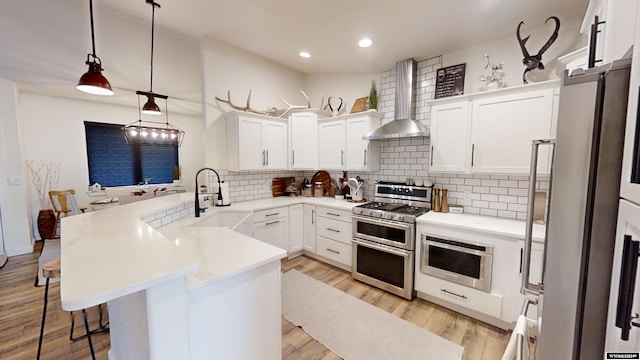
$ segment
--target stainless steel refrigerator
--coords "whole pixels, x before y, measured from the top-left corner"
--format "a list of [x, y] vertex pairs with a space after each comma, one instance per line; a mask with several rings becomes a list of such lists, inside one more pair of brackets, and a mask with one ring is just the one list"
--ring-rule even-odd
[[552, 164], [550, 192], [547, 214], [547, 232], [542, 284], [527, 285], [523, 291], [537, 298], [541, 318], [535, 354], [538, 359], [603, 359], [619, 197], [622, 158], [631, 60], [627, 59], [563, 77], [559, 100], [557, 133]]

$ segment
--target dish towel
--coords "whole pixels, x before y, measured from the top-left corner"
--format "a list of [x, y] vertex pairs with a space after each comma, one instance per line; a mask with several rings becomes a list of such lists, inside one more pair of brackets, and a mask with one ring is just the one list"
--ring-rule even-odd
[[[502, 358], [502, 360], [525, 359], [529, 360], [529, 340], [527, 322], [527, 318], [523, 315], [519, 315], [513, 331], [511, 335]], [[518, 336], [523, 336], [523, 351], [522, 358], [517, 358], [517, 340]]]

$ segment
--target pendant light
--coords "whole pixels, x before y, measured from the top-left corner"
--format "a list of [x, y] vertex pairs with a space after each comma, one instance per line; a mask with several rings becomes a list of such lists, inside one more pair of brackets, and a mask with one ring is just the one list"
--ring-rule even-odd
[[153, 82], [153, 65], [154, 43], [155, 14], [155, 9], [156, 7], [160, 8], [161, 6], [157, 3], [152, 0], [146, 0], [147, 4], [151, 4], [152, 10], [152, 18], [151, 41], [151, 50], [150, 73], [150, 88], [149, 92], [145, 94], [147, 97], [147, 101], [144, 105], [142, 109], [142, 113], [146, 114], [155, 115], [161, 115], [162, 113], [159, 107], [155, 102], [156, 93], [155, 95], [152, 90]]
[[[177, 146], [181, 146], [185, 132], [177, 127], [170, 124], [168, 120], [168, 115], [167, 102], [168, 96], [155, 93], [152, 92], [153, 74], [153, 51], [154, 29], [155, 7], [160, 8], [160, 5], [151, 0], [146, 0], [152, 7], [151, 68], [151, 82], [150, 91], [136, 91], [138, 99], [139, 120], [124, 126], [121, 129], [127, 143], [131, 145]], [[154, 99], [163, 99], [165, 102], [165, 122], [143, 121], [142, 114], [148, 114], [159, 115], [164, 114], [156, 103]], [[140, 97], [143, 96], [147, 98], [146, 103], [141, 107]]]
[[87, 55], [87, 59], [85, 63], [88, 67], [88, 71], [82, 75], [76, 87], [78, 90], [95, 95], [113, 95], [114, 93], [109, 82], [102, 74], [102, 67], [100, 58], [96, 56], [94, 28], [93, 11], [93, 4], [92, 0], [89, 0], [90, 8], [91, 37], [92, 43], [92, 53]]

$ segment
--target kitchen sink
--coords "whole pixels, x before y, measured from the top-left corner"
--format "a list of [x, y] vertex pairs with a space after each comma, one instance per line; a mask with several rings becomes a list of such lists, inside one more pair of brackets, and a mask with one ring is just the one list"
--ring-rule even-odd
[[226, 212], [216, 212], [212, 214], [201, 218], [203, 219], [193, 224], [192, 226], [197, 227], [209, 226], [222, 227], [227, 227], [233, 230], [239, 225], [247, 218], [251, 215], [251, 212]]

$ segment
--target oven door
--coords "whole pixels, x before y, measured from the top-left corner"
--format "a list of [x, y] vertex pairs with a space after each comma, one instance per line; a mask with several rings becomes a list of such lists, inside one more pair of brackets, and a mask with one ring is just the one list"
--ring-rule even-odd
[[433, 276], [481, 290], [489, 292], [491, 288], [493, 246], [431, 237], [423, 234], [421, 240], [421, 258], [420, 271], [425, 274]]
[[352, 242], [353, 249], [352, 253], [353, 261], [352, 274], [353, 278], [410, 300], [413, 298], [414, 267], [414, 253], [409, 251], [354, 238]]
[[368, 217], [357, 215], [352, 216], [353, 237], [372, 241], [408, 250], [414, 250], [415, 236], [415, 224]]

